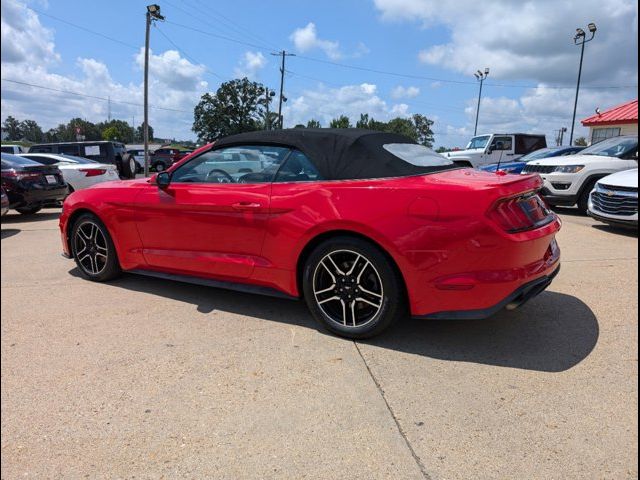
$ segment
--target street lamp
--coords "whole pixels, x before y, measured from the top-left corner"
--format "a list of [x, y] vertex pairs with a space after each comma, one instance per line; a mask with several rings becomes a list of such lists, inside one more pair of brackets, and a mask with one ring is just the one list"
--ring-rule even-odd
[[475, 124], [474, 131], [474, 136], [476, 135], [479, 115], [480, 102], [481, 98], [483, 82], [488, 77], [489, 73], [489, 68], [487, 67], [484, 71], [478, 70], [474, 75], [480, 83], [478, 100], [477, 107]]
[[571, 146], [573, 142], [574, 129], [577, 106], [579, 91], [585, 44], [594, 38], [597, 28], [594, 22], [590, 22], [587, 27], [591, 35], [587, 39], [587, 34], [583, 29], [579, 28], [576, 29], [576, 33], [574, 37], [574, 44], [581, 47], [581, 51], [579, 67], [576, 90], [574, 105], [569, 144]]
[[149, 51], [149, 47], [150, 27], [152, 22], [156, 20], [163, 20], [166, 18], [160, 14], [160, 6], [156, 4], [147, 5], [146, 20], [145, 45], [144, 81], [144, 122], [143, 127], [144, 149], [144, 173], [145, 177], [149, 175], [149, 157], [148, 144], [149, 140], [148, 135], [148, 75]]

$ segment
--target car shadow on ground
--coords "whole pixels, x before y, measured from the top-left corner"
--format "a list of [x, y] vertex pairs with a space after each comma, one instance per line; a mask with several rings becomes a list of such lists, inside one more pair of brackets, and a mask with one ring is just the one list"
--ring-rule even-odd
[[28, 215], [18, 214], [8, 214], [2, 218], [2, 224], [21, 223], [27, 223], [58, 219], [60, 216], [60, 212], [39, 212], [37, 213]]
[[1, 232], [1, 239], [3, 239], [11, 237], [17, 234], [22, 230], [18, 229], [2, 229]]
[[600, 231], [612, 234], [638, 238], [638, 228], [634, 229], [621, 227], [617, 227], [612, 225], [603, 224], [601, 225], [593, 225], [593, 229], [594, 228]]
[[[387, 349], [443, 360], [467, 362], [546, 372], [561, 372], [571, 368], [586, 358], [596, 345], [599, 335], [597, 318], [588, 306], [576, 297], [560, 293], [547, 291], [515, 311], [504, 311], [487, 320], [420, 320], [407, 318], [377, 337], [359, 342]], [[216, 310], [314, 329], [326, 335], [330, 335], [313, 320], [303, 302], [255, 295], [129, 274], [125, 274], [110, 285], [129, 290], [138, 291], [195, 305], [200, 314], [208, 314]], [[81, 276], [75, 267], [69, 273], [75, 276]]]

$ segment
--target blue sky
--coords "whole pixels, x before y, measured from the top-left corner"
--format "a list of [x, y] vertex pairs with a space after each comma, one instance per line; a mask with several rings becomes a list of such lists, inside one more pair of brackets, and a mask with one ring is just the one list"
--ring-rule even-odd
[[[279, 83], [279, 59], [270, 53], [284, 48], [298, 56], [287, 58], [285, 124], [290, 125], [316, 118], [326, 125], [331, 118], [345, 112], [355, 122], [361, 112], [382, 120], [419, 112], [435, 120], [436, 146], [464, 146], [473, 132], [478, 87], [472, 72], [487, 67], [491, 69], [483, 94], [478, 132], [521, 131], [546, 133], [551, 144], [555, 130], [570, 124], [579, 51], [571, 40], [576, 27], [595, 21], [599, 28], [594, 40], [587, 44], [578, 118], [637, 97], [637, 7], [635, 2], [620, 0], [605, 2], [591, 0], [556, 2], [461, 1], [444, 3], [428, 0], [256, 1], [158, 0], [167, 19], [151, 31], [151, 105], [150, 123], [161, 137], [194, 138], [191, 128], [193, 108], [202, 93], [215, 90], [221, 82], [244, 74], [277, 90]], [[99, 3], [64, 0], [2, 0], [2, 119], [11, 114], [20, 119], [33, 118], [47, 129], [78, 115], [95, 122], [107, 118], [107, 101], [55, 91], [63, 90], [112, 99], [111, 116], [138, 123], [142, 118], [142, 46], [144, 42], [144, 14], [148, 1], [112, 1], [98, 12]], [[24, 82], [45, 86], [55, 90], [24, 86]]]

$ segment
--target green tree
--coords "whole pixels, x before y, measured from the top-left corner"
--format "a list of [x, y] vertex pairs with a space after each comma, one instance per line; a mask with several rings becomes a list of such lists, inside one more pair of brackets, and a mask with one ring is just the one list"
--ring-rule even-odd
[[416, 132], [417, 138], [417, 142], [429, 148], [433, 147], [433, 140], [434, 140], [432, 127], [435, 121], [429, 119], [423, 115], [419, 114], [414, 114], [412, 117], [412, 121]]
[[299, 129], [303, 129], [307, 127], [303, 124], [297, 124], [292, 128]]
[[[135, 141], [140, 143], [144, 142], [144, 122], [136, 128], [135, 137]], [[154, 131], [153, 127], [149, 124], [148, 131], [148, 136], [150, 142], [154, 137]]]
[[20, 122], [12, 116], [8, 116], [3, 123], [2, 128], [7, 134], [6, 140], [12, 141], [16, 141], [21, 139], [23, 135], [22, 134]]
[[577, 146], [587, 146], [587, 141], [585, 137], [579, 137], [574, 140], [574, 145]]
[[[58, 134], [61, 138], [56, 141], [74, 141], [77, 139], [77, 135], [81, 135], [85, 137], [85, 140], [102, 140], [101, 130], [98, 125], [78, 117], [72, 119], [65, 125], [61, 125], [57, 128]], [[80, 133], [77, 133], [78, 129]]]
[[435, 149], [436, 153], [445, 153], [451, 150], [443, 146], [439, 146], [436, 150]]
[[29, 141], [37, 143], [44, 141], [44, 134], [40, 126], [33, 120], [25, 120], [21, 122], [19, 127], [21, 132], [21, 136]]
[[202, 141], [212, 141], [218, 138], [238, 133], [257, 130], [262, 126], [261, 120], [264, 116], [264, 101], [265, 87], [261, 84], [245, 78], [237, 79], [222, 83], [215, 94], [205, 93], [194, 110], [194, 121], [192, 129]]
[[321, 128], [321, 123], [318, 121], [314, 119], [312, 119], [307, 122], [306, 128]]
[[[125, 121], [116, 119], [110, 120], [112, 121], [98, 123], [96, 126], [100, 132], [100, 137], [103, 139], [125, 141], [130, 141], [132, 134], [132, 127]], [[109, 138], [105, 138], [105, 132], [108, 132]]]
[[102, 131], [102, 139], [107, 140], [118, 140], [119, 134], [118, 130], [115, 126], [111, 126], [106, 128]]
[[332, 119], [329, 125], [330, 128], [352, 128], [352, 126], [348, 117], [344, 115], [342, 115], [337, 118]]

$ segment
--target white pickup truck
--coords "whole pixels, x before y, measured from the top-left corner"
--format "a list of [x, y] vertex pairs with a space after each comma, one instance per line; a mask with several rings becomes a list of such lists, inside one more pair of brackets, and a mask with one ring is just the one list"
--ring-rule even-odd
[[545, 135], [539, 134], [524, 134], [520, 133], [510, 134], [494, 134], [475, 135], [464, 150], [447, 152], [446, 156], [451, 159], [454, 163], [464, 166], [476, 168], [483, 166], [500, 162], [512, 162], [524, 155], [547, 146]]

